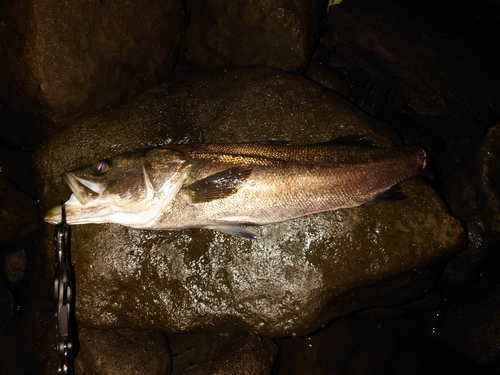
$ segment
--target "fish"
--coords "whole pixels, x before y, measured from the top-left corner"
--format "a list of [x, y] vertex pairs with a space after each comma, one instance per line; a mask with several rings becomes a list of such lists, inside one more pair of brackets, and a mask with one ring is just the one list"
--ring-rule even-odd
[[[361, 136], [347, 136], [332, 141], [307, 145], [295, 145], [287, 142], [186, 144], [172, 145], [131, 151], [61, 174], [62, 178], [73, 192], [64, 206], [67, 224], [112, 223], [139, 229], [156, 230], [179, 230], [193, 228], [205, 228], [244, 238], [255, 239], [261, 238], [251, 227], [280, 222], [322, 212], [385, 202], [394, 202], [405, 198], [398, 184], [422, 176], [427, 164], [425, 151], [418, 145], [378, 147]], [[61, 206], [57, 206], [46, 212], [45, 221], [54, 225], [61, 220]]]

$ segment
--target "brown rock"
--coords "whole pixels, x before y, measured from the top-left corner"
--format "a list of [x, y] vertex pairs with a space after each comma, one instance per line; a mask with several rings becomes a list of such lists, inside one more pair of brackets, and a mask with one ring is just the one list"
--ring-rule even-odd
[[134, 331], [127, 329], [103, 330], [96, 330], [84, 328], [80, 328], [78, 334], [80, 342], [80, 350], [75, 361], [76, 374], [123, 375], [121, 374], [167, 375], [171, 373], [170, 355], [165, 338], [160, 332]]
[[[273, 337], [307, 333], [319, 328], [334, 317], [372, 306], [402, 304], [423, 295], [436, 278], [439, 260], [460, 248], [463, 242], [462, 229], [432, 190], [422, 181], [415, 180], [404, 184], [403, 189], [409, 199], [397, 203], [323, 213], [258, 228], [264, 239], [257, 241], [244, 240], [207, 230], [189, 230], [177, 232], [135, 230], [115, 225], [86, 225], [73, 227], [73, 262], [78, 285], [76, 313], [81, 323], [87, 326], [105, 328], [122, 326], [177, 332], [208, 330], [223, 333], [249, 332]], [[50, 208], [69, 195], [69, 188], [63, 186], [58, 176], [63, 171], [131, 149], [178, 142], [224, 142], [281, 140], [286, 139], [302, 143], [314, 143], [347, 134], [364, 134], [382, 145], [390, 144], [386, 125], [367, 116], [342, 99], [325, 91], [303, 78], [268, 68], [222, 70], [203, 75], [190, 75], [150, 89], [122, 107], [80, 119], [41, 145], [35, 156], [44, 208]]]
[[181, 44], [180, 69], [203, 69], [235, 65], [243, 66], [258, 65], [265, 65], [292, 72], [303, 72], [306, 68], [318, 39], [327, 5], [321, 2], [297, 0], [291, 1], [276, 1], [236, 2], [228, 0], [209, 1], [205, 0], [187, 0], [188, 18], [186, 33]]
[[[0, 7], [0, 68], [1, 96], [10, 102], [15, 112], [29, 116], [37, 122], [37, 131], [42, 135], [52, 131], [55, 124], [62, 123], [83, 113], [95, 111], [136, 93], [145, 87], [172, 72], [176, 62], [183, 18], [181, 1], [97, 1], [93, 2], [83, 1], [62, 2], [51, 0], [33, 0], [21, 2], [1, 2]], [[17, 129], [18, 134], [28, 133], [30, 129]]]
[[277, 353], [277, 348], [271, 339], [257, 336], [222, 336], [206, 334], [175, 334], [169, 336], [169, 343], [172, 353], [172, 375], [266, 375], [270, 374], [272, 364]]
[[6, 252], [4, 256], [4, 267], [3, 271], [6, 278], [10, 283], [19, 283], [23, 279], [27, 265], [27, 261], [25, 249], [22, 247], [16, 247]]

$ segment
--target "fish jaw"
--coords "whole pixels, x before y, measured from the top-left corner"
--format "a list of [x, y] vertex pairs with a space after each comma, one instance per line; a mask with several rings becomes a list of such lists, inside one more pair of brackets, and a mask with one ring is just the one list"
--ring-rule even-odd
[[[102, 207], [99, 203], [99, 199], [96, 199], [86, 204], [82, 204], [76, 196], [75, 194], [72, 194], [69, 200], [65, 202], [65, 208], [66, 220], [68, 224], [75, 224], [98, 223], [103, 222], [113, 214], [113, 210], [110, 206], [106, 207]], [[56, 206], [48, 211], [44, 219], [47, 222], [51, 224], [56, 224], [62, 221], [62, 210], [61, 206]]]
[[83, 205], [87, 204], [98, 198], [106, 189], [106, 182], [97, 182], [91, 181], [78, 177], [72, 173], [69, 172], [62, 175], [63, 180], [66, 182], [71, 189], [73, 193], [72, 197], [74, 197], [77, 201]]
[[[99, 184], [77, 177], [70, 173], [64, 174], [64, 178], [73, 192], [69, 200], [65, 202], [66, 222], [71, 225], [98, 223], [114, 223], [137, 228], [149, 228], [162, 215], [183, 185], [187, 177], [185, 173], [181, 173], [176, 182], [162, 186], [161, 191], [156, 192], [145, 169], [143, 167], [144, 185], [147, 192], [145, 198], [135, 204], [125, 207], [119, 207], [111, 203], [102, 193], [106, 189], [100, 190], [104, 184]], [[57, 206], [48, 211], [44, 219], [47, 223], [56, 224], [61, 221], [62, 213], [61, 206]], [[91, 192], [98, 196], [93, 199], [88, 198], [92, 196]]]

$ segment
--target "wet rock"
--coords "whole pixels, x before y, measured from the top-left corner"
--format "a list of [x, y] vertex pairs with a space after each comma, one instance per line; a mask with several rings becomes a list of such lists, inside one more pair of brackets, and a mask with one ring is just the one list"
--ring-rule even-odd
[[499, 65], [489, 52], [498, 48], [474, 39], [450, 23], [437, 17], [424, 5], [414, 2], [353, 0], [331, 7], [326, 22], [326, 31], [306, 75], [324, 86], [334, 90], [368, 112], [387, 121], [399, 131], [407, 141], [425, 144], [429, 152], [438, 160], [443, 180], [455, 172], [455, 164], [473, 143], [483, 137], [487, 130], [500, 116], [500, 109], [496, 104], [500, 99]]
[[209, 1], [205, 0], [187, 0], [187, 16], [188, 20], [185, 35], [182, 40], [180, 56], [180, 70], [185, 69], [195, 70], [236, 65], [242, 66], [257, 65], [265, 65], [292, 72], [303, 72], [306, 68], [318, 39], [327, 5], [320, 2], [297, 0], [284, 2], [259, 0], [255, 2], [236, 2], [228, 0]]
[[[15, 2], [1, 2], [0, 7], [0, 68], [1, 96], [9, 103], [14, 113], [30, 116], [35, 122], [35, 128], [13, 130], [15, 134], [26, 134], [33, 131], [42, 136], [55, 128], [54, 123], [59, 124], [83, 113], [95, 111], [132, 95], [161, 78], [171, 73], [176, 62], [183, 20], [181, 1], [135, 1], [119, 2], [115, 1], [95, 2], [81, 1], [65, 3], [51, 0], [40, 0], [27, 3]], [[34, 126], [29, 122], [17, 121], [17, 125]]]
[[[232, 334], [246, 332], [274, 337], [306, 334], [319, 328], [334, 317], [372, 306], [402, 304], [423, 295], [436, 278], [440, 261], [460, 248], [463, 242], [462, 229], [429, 186], [419, 179], [402, 184], [407, 200], [398, 203], [329, 212], [257, 228], [264, 239], [251, 241], [207, 230], [188, 230], [176, 232], [135, 230], [115, 225], [86, 225], [73, 227], [72, 255], [78, 286], [76, 313], [81, 325], [98, 328], [126, 327], [162, 330], [166, 332], [209, 331]], [[386, 125], [362, 113], [347, 102], [300, 77], [269, 68], [260, 67], [218, 70], [204, 75], [188, 75], [150, 89], [121, 107], [80, 119], [42, 144], [37, 151], [35, 157], [44, 208], [52, 207], [69, 196], [69, 190], [58, 177], [62, 172], [126, 150], [180, 142], [232, 142], [288, 139], [299, 143], [314, 143], [347, 134], [365, 134], [382, 146], [398, 140]]]
[[475, 283], [461, 292], [457, 297], [449, 300], [442, 310], [441, 323], [437, 328], [437, 336], [444, 342], [455, 350], [466, 355], [475, 361], [488, 367], [496, 372], [500, 371], [500, 327], [500, 260], [497, 259], [492, 265], [485, 270], [483, 276], [477, 279]]
[[4, 258], [4, 274], [8, 282], [13, 283], [19, 283], [23, 279], [27, 264], [27, 259], [24, 247], [17, 247], [12, 249], [5, 253]]
[[14, 183], [6, 178], [4, 175], [0, 175], [0, 246], [4, 246], [19, 241], [39, 228], [42, 223], [38, 209], [32, 197], [19, 191]]
[[471, 282], [481, 271], [486, 265], [498, 256], [498, 249], [500, 242], [500, 179], [500, 124], [496, 124], [488, 133], [484, 140], [474, 145], [457, 166], [455, 175], [448, 181], [443, 182], [443, 189], [447, 197], [452, 211], [463, 221], [468, 232], [469, 241], [468, 246], [447, 264], [440, 282], [441, 287], [445, 293], [450, 294], [458, 291]]
[[130, 374], [167, 375], [171, 373], [170, 355], [165, 338], [160, 332], [134, 331], [126, 329], [102, 330], [95, 330], [82, 327], [78, 333], [80, 341], [80, 350], [75, 361], [75, 374], [98, 374], [107, 375]]
[[222, 336], [206, 334], [174, 334], [169, 336], [169, 343], [172, 353], [172, 375], [213, 375], [217, 374], [224, 375], [269, 375], [277, 350], [275, 344], [268, 338], [253, 336]]

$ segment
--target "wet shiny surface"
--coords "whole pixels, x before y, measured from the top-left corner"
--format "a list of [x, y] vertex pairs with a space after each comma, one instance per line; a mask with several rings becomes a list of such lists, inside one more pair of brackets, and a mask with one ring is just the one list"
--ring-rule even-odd
[[[74, 226], [72, 251], [77, 283], [77, 317], [82, 324], [97, 328], [128, 327], [155, 329], [167, 332], [212, 331], [223, 333], [250, 332], [273, 336], [301, 335], [316, 330], [333, 317], [382, 303], [387, 305], [403, 303], [424, 293], [433, 281], [432, 265], [462, 246], [462, 230], [430, 187], [420, 180], [403, 183], [403, 191], [409, 198], [400, 202], [319, 214], [257, 228], [262, 240], [254, 241], [232, 237], [208, 230], [190, 230], [171, 232], [134, 230], [111, 224]], [[391, 141], [372, 130], [374, 126], [386, 134], [383, 124], [369, 118], [349, 105], [305, 80], [264, 68], [224, 70], [199, 78], [195, 76], [154, 88], [123, 108], [85, 118], [57, 134], [41, 146], [35, 159], [41, 177], [45, 208], [54, 205], [70, 192], [57, 177], [61, 172], [132, 149], [157, 145], [163, 143], [249, 141], [287, 139], [301, 143], [312, 143], [350, 134], [363, 134], [381, 145], [389, 145]], [[261, 92], [273, 93], [270, 102], [262, 98]], [[239, 107], [243, 101], [254, 105], [242, 111]], [[251, 82], [251, 88], [258, 87], [258, 95], [241, 82]], [[228, 126], [234, 122], [251, 124], [247, 126]], [[234, 95], [241, 95], [242, 102], [233, 100]], [[54, 152], [63, 156], [53, 159]], [[210, 114], [210, 122], [202, 120]], [[222, 101], [224, 106], [213, 106]]]

